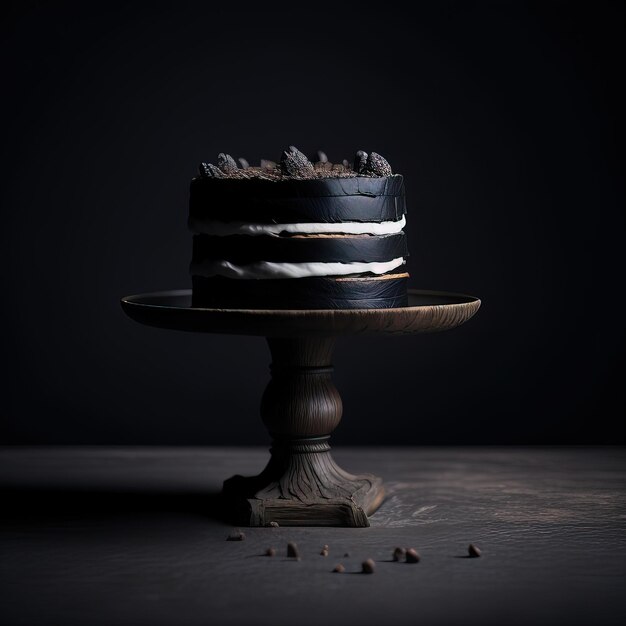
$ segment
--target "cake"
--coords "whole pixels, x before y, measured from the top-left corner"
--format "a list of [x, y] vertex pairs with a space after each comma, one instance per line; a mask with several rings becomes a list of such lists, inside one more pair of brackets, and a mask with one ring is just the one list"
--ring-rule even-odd
[[202, 162], [199, 175], [191, 180], [188, 226], [194, 234], [190, 272], [192, 279], [192, 302], [195, 307], [241, 309], [311, 309], [387, 308], [407, 305], [407, 274], [403, 267], [408, 253], [404, 230], [406, 209], [403, 176], [393, 173], [387, 161], [377, 153], [358, 151], [352, 163], [331, 164], [322, 151], [312, 161], [291, 145], [283, 154], [279, 163], [263, 160], [254, 168], [244, 159], [234, 160], [229, 154], [220, 153], [216, 165]]

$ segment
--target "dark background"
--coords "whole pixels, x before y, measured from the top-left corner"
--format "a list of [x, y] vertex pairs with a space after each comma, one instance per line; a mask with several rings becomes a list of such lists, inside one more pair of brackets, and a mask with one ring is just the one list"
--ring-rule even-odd
[[351, 157], [357, 149], [380, 151], [407, 180], [411, 287], [477, 294], [484, 302], [476, 318], [461, 328], [444, 334], [381, 339], [360, 337], [340, 340], [335, 357], [336, 381], [345, 402], [344, 420], [334, 435], [334, 443], [624, 443], [623, 370], [623, 106], [623, 3], [528, 3], [442, 2], [413, 5], [405, 12], [384, 3], [371, 7], [316, 3], [287, 6], [267, 3], [98, 3], [81, 5], [22, 2], [6, 5], [2, 19], [3, 96], [2, 187], [3, 373], [1, 436], [3, 443], [83, 443], [244, 444], [268, 442], [257, 409], [268, 375], [269, 354], [263, 339], [193, 335], [142, 327], [125, 318], [118, 303], [121, 295], [189, 286], [190, 235], [186, 228], [188, 184], [201, 160], [214, 160], [220, 150], [250, 159], [277, 158], [288, 143], [310, 153], [322, 147], [333, 161]]

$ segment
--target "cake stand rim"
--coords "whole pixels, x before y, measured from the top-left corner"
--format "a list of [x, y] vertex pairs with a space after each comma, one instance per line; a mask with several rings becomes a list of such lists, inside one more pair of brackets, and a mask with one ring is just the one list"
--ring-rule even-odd
[[[266, 336], [293, 336], [363, 334], [407, 334], [442, 331], [454, 328], [469, 320], [480, 309], [481, 301], [478, 297], [462, 293], [428, 290], [408, 289], [409, 295], [441, 297], [462, 300], [455, 302], [375, 309], [229, 309], [171, 306], [140, 301], [147, 298], [169, 297], [173, 298], [190, 296], [192, 289], [177, 289], [135, 294], [122, 297], [120, 302], [125, 313], [135, 321], [155, 327], [178, 330], [222, 334]], [[278, 326], [279, 322], [287, 326]]]

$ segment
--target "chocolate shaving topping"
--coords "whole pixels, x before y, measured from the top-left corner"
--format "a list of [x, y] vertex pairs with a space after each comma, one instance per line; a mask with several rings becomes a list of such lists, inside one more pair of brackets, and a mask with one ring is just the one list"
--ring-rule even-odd
[[367, 162], [368, 156], [366, 152], [359, 150], [356, 154], [354, 158], [354, 162], [353, 169], [357, 174], [361, 174], [365, 173]]
[[281, 159], [281, 168], [284, 175], [300, 178], [312, 178], [314, 175], [314, 167], [307, 157], [294, 146], [289, 146], [289, 148], [283, 152]]
[[333, 164], [327, 161], [325, 162], [319, 161], [314, 164], [314, 168], [316, 172], [328, 172], [332, 171], [333, 167], [334, 167]]
[[299, 150], [293, 146], [289, 146], [283, 153], [279, 164], [266, 158], [261, 160], [259, 166], [250, 166], [248, 160], [242, 157], [235, 160], [232, 156], [226, 153], [219, 153], [216, 166], [210, 163], [201, 163], [199, 167], [200, 178], [257, 179], [271, 181], [279, 181], [285, 179], [315, 179], [366, 177], [383, 177], [393, 175], [388, 162], [382, 156], [373, 152], [369, 154], [361, 150], [356, 153], [353, 165], [346, 158], [340, 163], [331, 163], [324, 151], [317, 151], [313, 163]]
[[216, 166], [210, 163], [201, 163], [199, 166], [199, 172], [201, 177], [212, 178], [224, 178], [225, 174]]
[[374, 176], [388, 176], [392, 175], [392, 170], [389, 164], [379, 153], [371, 152], [367, 159], [367, 162], [365, 168], [365, 173]]
[[227, 174], [235, 172], [239, 169], [233, 157], [228, 154], [224, 153], [220, 153], [218, 156], [217, 165], [221, 171]]

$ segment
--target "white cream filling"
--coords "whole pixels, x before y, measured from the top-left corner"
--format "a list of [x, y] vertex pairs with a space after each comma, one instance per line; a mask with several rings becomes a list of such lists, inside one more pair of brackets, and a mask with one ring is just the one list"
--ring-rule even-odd
[[240, 222], [232, 222], [206, 221], [190, 218], [189, 226], [192, 231], [217, 236], [242, 235], [277, 235], [281, 233], [298, 234], [322, 234], [326, 233], [388, 235], [401, 232], [406, 224], [406, 219], [404, 215], [399, 221], [371, 222], [312, 223], [274, 224], [251, 224]]
[[191, 264], [191, 274], [205, 276], [220, 276], [237, 279], [284, 279], [327, 276], [339, 276], [369, 272], [376, 274], [383, 274], [405, 263], [404, 257], [399, 257], [387, 262], [362, 262], [344, 263], [336, 262], [330, 263], [318, 262], [296, 263], [260, 262], [243, 265], [237, 265], [224, 260], [218, 261], [207, 261]]

